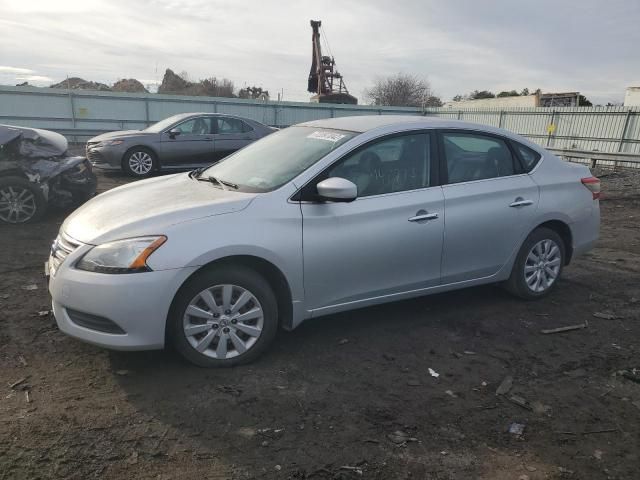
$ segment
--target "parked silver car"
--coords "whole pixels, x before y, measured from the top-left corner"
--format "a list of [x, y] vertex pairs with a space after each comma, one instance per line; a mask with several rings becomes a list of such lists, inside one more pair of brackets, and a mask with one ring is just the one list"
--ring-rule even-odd
[[367, 116], [314, 121], [285, 129], [253, 144], [207, 169], [151, 179], [117, 188], [96, 197], [66, 219], [53, 246], [48, 266], [54, 313], [61, 331], [90, 343], [116, 349], [157, 349], [171, 341], [186, 358], [200, 366], [227, 366], [249, 361], [263, 352], [279, 328], [293, 329], [306, 319], [346, 310], [476, 285], [500, 282], [516, 295], [529, 300], [543, 297], [555, 286], [562, 271], [572, 258], [590, 249], [598, 237], [600, 184], [586, 166], [566, 163], [532, 142], [505, 130], [455, 121], [421, 117]]
[[167, 169], [191, 169], [204, 165], [209, 165], [215, 162], [276, 130], [253, 120], [226, 115], [205, 113], [186, 113], [172, 116], [154, 124], [143, 130], [119, 131], [106, 133], [92, 138], [87, 142], [86, 153], [95, 168], [122, 170], [134, 177], [146, 177], [155, 171]]

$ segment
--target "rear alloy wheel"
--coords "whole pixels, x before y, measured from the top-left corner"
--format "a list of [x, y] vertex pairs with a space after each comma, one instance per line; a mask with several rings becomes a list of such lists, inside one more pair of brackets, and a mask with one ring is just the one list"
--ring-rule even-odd
[[251, 361], [261, 354], [274, 337], [277, 330], [277, 304], [274, 294], [266, 281], [254, 271], [241, 267], [230, 268], [218, 268], [203, 272], [189, 281], [177, 296], [169, 327], [170, 334], [176, 347], [188, 360], [197, 365], [206, 367], [231, 366]]
[[530, 234], [523, 244], [514, 264], [511, 275], [506, 285], [508, 290], [515, 295], [525, 299], [536, 299], [547, 295], [556, 284], [565, 262], [565, 246], [561, 238], [555, 231], [545, 228], [538, 228]]
[[42, 193], [38, 187], [27, 180], [20, 177], [6, 177], [0, 179], [0, 222], [15, 224], [27, 223], [35, 220], [43, 214], [46, 208], [46, 201]]
[[130, 175], [134, 177], [143, 178], [149, 176], [155, 168], [155, 161], [153, 153], [151, 151], [144, 149], [133, 149], [126, 154], [123, 163], [124, 170]]

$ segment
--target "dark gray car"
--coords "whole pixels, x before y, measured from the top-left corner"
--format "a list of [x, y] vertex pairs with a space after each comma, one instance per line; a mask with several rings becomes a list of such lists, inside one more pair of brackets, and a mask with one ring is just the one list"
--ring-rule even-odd
[[87, 156], [95, 168], [122, 170], [134, 177], [146, 177], [154, 171], [169, 169], [190, 169], [214, 163], [235, 151], [271, 133], [276, 129], [249, 119], [226, 115], [207, 113], [186, 113], [172, 116], [158, 122], [143, 130], [109, 132], [92, 138], [87, 143], [86, 150]]

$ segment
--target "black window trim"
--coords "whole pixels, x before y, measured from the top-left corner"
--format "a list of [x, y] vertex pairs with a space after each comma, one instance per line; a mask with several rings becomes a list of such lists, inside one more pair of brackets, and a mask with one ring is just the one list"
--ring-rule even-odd
[[290, 201], [297, 202], [306, 202], [317, 203], [320, 201], [315, 190], [316, 184], [327, 178], [326, 174], [331, 169], [339, 162], [343, 161], [373, 144], [399, 137], [420, 134], [429, 136], [430, 154], [430, 177], [428, 186], [416, 189], [391, 192], [359, 198], [369, 198], [392, 194], [396, 194], [415, 191], [439, 186], [440, 170], [440, 166], [436, 136], [436, 129], [432, 128], [430, 129], [420, 128], [413, 130], [408, 130], [380, 136], [372, 139], [362, 144], [347, 152], [334, 161], [302, 186], [295, 194], [290, 197]]
[[[515, 140], [509, 139], [509, 143], [519, 162], [523, 173], [529, 173], [538, 165], [542, 158], [542, 156], [540, 153], [524, 144]], [[537, 155], [537, 158], [530, 168], [528, 168], [517, 146], [520, 146], [525, 148]]]
[[[451, 185], [456, 185], [469, 182], [461, 182], [453, 184], [449, 183], [448, 178], [448, 172], [447, 163], [444, 146], [444, 134], [449, 133], [480, 135], [494, 138], [503, 141], [507, 146], [511, 154], [514, 167], [514, 174], [506, 177], [527, 173], [521, 158], [517, 153], [515, 147], [511, 144], [512, 140], [504, 136], [482, 130], [477, 130], [466, 128], [449, 128], [445, 129], [437, 129], [437, 139], [440, 179], [440, 186]], [[505, 178], [503, 177], [493, 177], [485, 180], [490, 180], [494, 178]]]
[[[242, 119], [237, 117], [226, 115], [217, 115], [215, 116], [211, 116], [212, 119], [217, 119], [214, 123], [215, 126], [213, 134], [218, 135], [235, 135], [253, 132], [254, 128]], [[241, 126], [241, 132], [221, 133], [219, 130], [218, 120], [226, 120], [228, 119], [232, 119], [240, 122]]]

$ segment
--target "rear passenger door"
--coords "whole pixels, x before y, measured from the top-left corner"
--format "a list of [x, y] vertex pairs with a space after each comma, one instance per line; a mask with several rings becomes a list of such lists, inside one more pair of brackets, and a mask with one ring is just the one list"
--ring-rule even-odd
[[539, 196], [538, 187], [524, 171], [506, 139], [482, 132], [463, 130], [439, 131], [439, 147], [446, 218], [442, 262], [442, 283], [445, 284], [488, 277], [497, 273], [519, 246], [538, 206]]
[[217, 161], [242, 148], [252, 142], [254, 138], [253, 129], [245, 122], [237, 118], [220, 116], [215, 118], [216, 128], [214, 138], [214, 160]]

